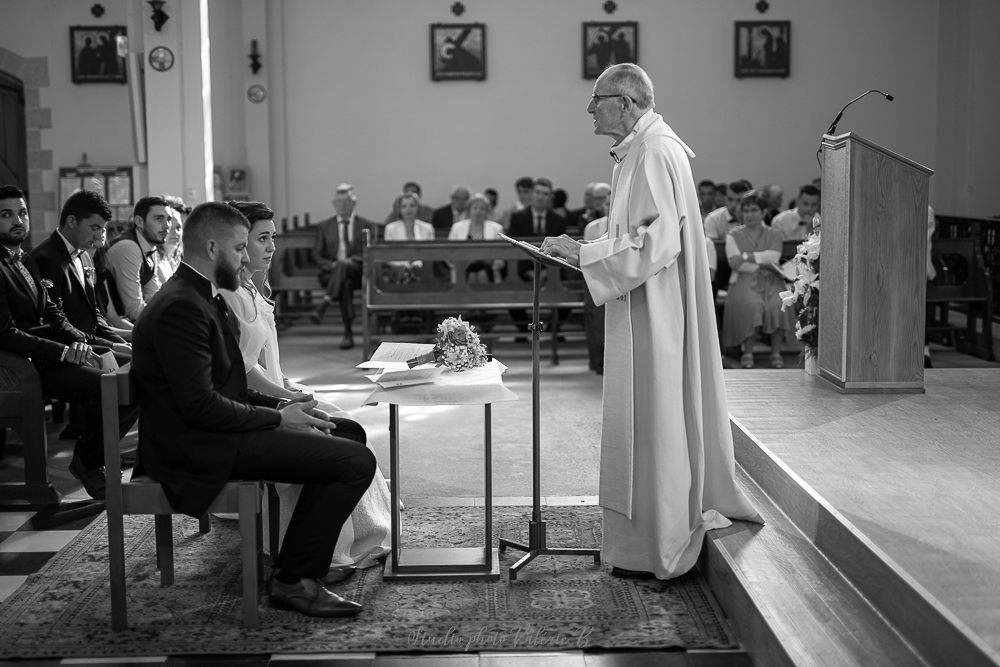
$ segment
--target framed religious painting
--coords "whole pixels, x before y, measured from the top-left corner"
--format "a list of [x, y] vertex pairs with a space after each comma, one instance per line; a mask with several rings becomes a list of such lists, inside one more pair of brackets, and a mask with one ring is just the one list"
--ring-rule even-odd
[[100, 26], [94, 27], [70, 26], [70, 45], [72, 82], [76, 84], [91, 83], [127, 83], [125, 57], [119, 55], [118, 38], [127, 36], [126, 26]]
[[486, 79], [486, 25], [481, 23], [463, 24], [439, 24], [430, 24], [431, 58], [431, 80], [436, 81], [459, 80], [471, 80], [482, 81]]
[[638, 64], [638, 22], [584, 22], [583, 27], [583, 79], [596, 79], [610, 65], [624, 63]]
[[736, 78], [755, 77], [776, 77], [787, 78], [790, 74], [790, 21], [748, 21], [735, 23], [735, 74]]

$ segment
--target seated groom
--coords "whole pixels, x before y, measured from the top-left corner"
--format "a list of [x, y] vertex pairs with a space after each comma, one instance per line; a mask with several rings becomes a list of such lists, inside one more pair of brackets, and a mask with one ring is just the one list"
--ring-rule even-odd
[[197, 205], [186, 221], [183, 236], [184, 259], [172, 277], [147, 305], [133, 332], [132, 376], [143, 415], [140, 431], [140, 461], [145, 471], [162, 484], [172, 509], [194, 517], [202, 516], [228, 480], [266, 480], [304, 485], [277, 558], [269, 595], [271, 605], [321, 617], [356, 615], [362, 607], [329, 591], [325, 586], [341, 578], [328, 570], [341, 528], [369, 486], [376, 470], [376, 459], [364, 444], [365, 435], [353, 421], [331, 418], [315, 408], [316, 401], [287, 402], [249, 390], [238, 340], [239, 324], [218, 291], [240, 289], [240, 273], [246, 266], [249, 223], [239, 211], [221, 202]]
[[[81, 481], [88, 494], [95, 499], [104, 499], [106, 482], [103, 461], [103, 439], [99, 361], [91, 344], [99, 345], [97, 352], [107, 352], [112, 343], [88, 335], [72, 326], [63, 313], [49, 297], [48, 290], [54, 287], [54, 282], [42, 278], [35, 260], [21, 249], [21, 245], [28, 237], [30, 226], [28, 212], [23, 192], [15, 186], [4, 185], [0, 187], [0, 349], [30, 359], [38, 371], [44, 396], [83, 406], [81, 432], [68, 468], [70, 474]], [[119, 435], [123, 436], [136, 420], [138, 412], [135, 406], [122, 406], [119, 410]]]

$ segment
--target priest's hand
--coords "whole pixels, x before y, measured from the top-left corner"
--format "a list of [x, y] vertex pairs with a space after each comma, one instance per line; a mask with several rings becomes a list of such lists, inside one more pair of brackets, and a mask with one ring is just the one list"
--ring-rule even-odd
[[566, 235], [556, 237], [549, 237], [545, 238], [541, 246], [541, 250], [543, 253], [557, 257], [561, 257], [574, 266], [579, 267], [580, 263], [580, 249], [581, 243]]

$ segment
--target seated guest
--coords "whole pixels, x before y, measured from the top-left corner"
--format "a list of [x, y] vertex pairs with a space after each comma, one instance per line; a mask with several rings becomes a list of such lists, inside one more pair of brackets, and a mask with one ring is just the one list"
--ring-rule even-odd
[[275, 564], [269, 596], [270, 605], [324, 617], [356, 615], [362, 607], [329, 591], [324, 583], [341, 529], [370, 484], [376, 468], [375, 455], [365, 446], [366, 434], [354, 421], [332, 418], [315, 409], [316, 400], [285, 401], [250, 390], [237, 338], [238, 325], [218, 290], [239, 290], [239, 274], [248, 262], [248, 222], [242, 214], [226, 204], [213, 202], [198, 205], [189, 216], [184, 229], [184, 260], [134, 327], [132, 377], [144, 417], [140, 426], [140, 458], [145, 471], [162, 486], [173, 511], [200, 518], [229, 480], [265, 480], [304, 485]]
[[[455, 223], [449, 233], [448, 240], [456, 241], [473, 240], [497, 240], [504, 229], [500, 224], [487, 218], [490, 207], [490, 200], [483, 194], [477, 193], [470, 198], [467, 208], [469, 218]], [[505, 272], [506, 262], [501, 259], [493, 262], [471, 262], [467, 269], [466, 278], [468, 282], [501, 282], [502, 276]]]
[[148, 196], [140, 199], [135, 205], [132, 226], [111, 242], [106, 254], [108, 270], [106, 276], [110, 298], [118, 314], [135, 322], [153, 295], [159, 290], [161, 283], [157, 276], [155, 250], [165, 242], [171, 220], [168, 202], [161, 196]]
[[775, 265], [781, 258], [783, 238], [780, 232], [763, 225], [763, 213], [767, 202], [757, 191], [749, 191], [742, 196], [740, 203], [744, 224], [728, 234], [726, 241], [726, 252], [732, 272], [723, 318], [723, 343], [725, 347], [735, 347], [742, 344], [741, 366], [749, 369], [754, 367], [753, 348], [758, 331], [770, 336], [772, 368], [783, 368], [781, 349], [787, 330], [795, 330], [792, 312], [782, 312], [782, 300], [778, 293], [786, 289], [784, 279]]
[[713, 210], [726, 206], [726, 197], [728, 190], [728, 186], [725, 182], [716, 183], [715, 201]]
[[86, 343], [111, 348], [119, 366], [128, 363], [131, 357], [131, 349], [119, 332], [110, 326], [98, 308], [95, 286], [95, 270], [85, 265], [83, 257], [103, 237], [106, 225], [112, 216], [112, 210], [102, 195], [91, 191], [78, 191], [68, 198], [61, 211], [59, 228], [29, 253], [36, 262], [41, 278], [49, 280], [48, 296], [63, 313], [73, 327], [84, 333]]
[[496, 220], [502, 225], [505, 230], [510, 230], [512, 216], [530, 204], [534, 185], [534, 178], [524, 176], [518, 179], [515, 183], [517, 201], [514, 206], [504, 211]]
[[724, 206], [713, 211], [704, 218], [705, 237], [717, 240], [724, 240], [730, 231], [734, 230], [742, 224], [739, 202], [742, 195], [751, 189], [742, 181], [734, 181], [728, 185], [726, 198]]
[[446, 234], [454, 223], [467, 217], [465, 211], [470, 195], [468, 188], [460, 185], [456, 185], [449, 196], [450, 203], [435, 209], [432, 219], [432, 224], [435, 230], [441, 231], [442, 235]]
[[337, 187], [333, 201], [336, 215], [318, 223], [311, 259], [320, 267], [319, 282], [326, 290], [323, 299], [312, 316], [313, 323], [319, 324], [329, 305], [336, 301], [339, 305], [344, 328], [344, 336], [340, 344], [340, 349], [349, 349], [354, 346], [352, 324], [354, 317], [353, 292], [361, 286], [362, 275], [364, 239], [363, 229], [373, 227], [371, 222], [355, 213], [357, 199], [353, 186], [345, 183]]
[[131, 341], [131, 332], [134, 325], [130, 320], [118, 314], [111, 299], [108, 281], [110, 273], [107, 263], [108, 228], [95, 244], [93, 249], [89, 249], [84, 254], [80, 256], [86, 271], [93, 270], [96, 277], [95, 294], [99, 311], [113, 328], [127, 341]]
[[400, 219], [385, 226], [385, 241], [430, 241], [435, 239], [435, 227], [427, 222], [417, 219], [416, 214], [419, 210], [420, 202], [418, 195], [412, 193], [398, 195], [395, 205], [400, 210]]
[[770, 226], [773, 220], [778, 214], [782, 212], [782, 207], [784, 194], [783, 189], [780, 185], [775, 184], [771, 184], [764, 187], [762, 190], [766, 200], [767, 209], [764, 216], [765, 225]]
[[[309, 388], [295, 386], [283, 375], [280, 365], [277, 331], [274, 316], [274, 303], [268, 299], [267, 274], [275, 248], [276, 231], [273, 211], [260, 202], [227, 202], [244, 215], [250, 223], [247, 251], [249, 261], [241, 277], [241, 287], [235, 290], [221, 289], [220, 293], [239, 322], [239, 344], [247, 374], [247, 388], [272, 396], [285, 399], [298, 399]], [[377, 559], [388, 553], [390, 541], [390, 497], [382, 472], [376, 467], [374, 479], [342, 530], [330, 564], [341, 569], [344, 580], [353, 572], [352, 568], [363, 569], [377, 564]], [[280, 498], [280, 535], [285, 533], [303, 486], [279, 484], [277, 488]], [[333, 404], [319, 403], [318, 407], [330, 414], [348, 419], [349, 415]], [[327, 583], [334, 583], [328, 576]]]
[[490, 209], [487, 214], [487, 219], [494, 221], [499, 213], [496, 209], [498, 201], [498, 193], [496, 189], [492, 188], [486, 188], [482, 193], [486, 196], [490, 203]]
[[[417, 219], [427, 222], [432, 222], [434, 211], [430, 206], [421, 204], [417, 213]], [[422, 197], [422, 191], [419, 184], [411, 181], [403, 185], [402, 189], [402, 193], [415, 193], [418, 197]], [[400, 219], [399, 212], [396, 206], [397, 199], [394, 203], [392, 209], [385, 219], [383, 223], [389, 223]]]
[[805, 240], [813, 230], [813, 219], [819, 209], [820, 191], [811, 185], [805, 185], [800, 188], [796, 201], [796, 207], [778, 214], [771, 222], [771, 227], [782, 234], [785, 240]]
[[175, 271], [181, 260], [183, 255], [181, 242], [183, 223], [187, 216], [191, 211], [191, 207], [185, 205], [180, 197], [174, 196], [164, 196], [170, 204], [170, 211], [172, 218], [164, 244], [158, 248], [158, 256], [164, 260], [169, 270], [169, 275], [164, 272], [167, 276], [163, 282]]
[[589, 214], [592, 218], [592, 221], [608, 215], [608, 208], [611, 191], [611, 185], [601, 182], [595, 185], [592, 196], [591, 210]]
[[[509, 235], [514, 238], [538, 238], [550, 236], [560, 236], [566, 232], [566, 220], [549, 208], [551, 203], [553, 190], [551, 181], [546, 178], [536, 178], [533, 184], [530, 205], [512, 215]], [[533, 261], [520, 259], [517, 263], [517, 275], [524, 281], [532, 281], [534, 276]], [[520, 331], [527, 331], [528, 315], [524, 309], [510, 309], [510, 315]]]
[[571, 233], [576, 233], [582, 237], [583, 232], [588, 223], [594, 219], [593, 217], [584, 218], [592, 211], [592, 204], [593, 190], [596, 184], [595, 182], [590, 182], [585, 187], [583, 193], [584, 206], [580, 208], [569, 210], [566, 216], [567, 222], [567, 227]]
[[703, 180], [698, 183], [697, 189], [699, 200], [699, 204], [703, 220], [710, 212], [718, 208], [715, 204], [716, 186], [714, 182], [710, 180]]
[[[73, 327], [49, 297], [47, 291], [49, 280], [42, 278], [35, 260], [20, 248], [28, 236], [30, 225], [24, 194], [15, 185], [0, 186], [0, 316], [0, 349], [30, 359], [38, 371], [44, 396], [71, 403], [84, 404], [82, 434], [76, 444], [68, 470], [72, 476], [81, 481], [87, 493], [94, 499], [104, 499], [106, 482], [103, 463], [103, 431], [99, 360], [85, 333]], [[136, 406], [121, 406], [118, 411], [119, 435], [124, 436], [139, 415]]]
[[569, 212], [566, 206], [568, 196], [564, 189], [558, 189], [554, 191], [552, 201], [552, 210], [564, 218], [567, 218]]

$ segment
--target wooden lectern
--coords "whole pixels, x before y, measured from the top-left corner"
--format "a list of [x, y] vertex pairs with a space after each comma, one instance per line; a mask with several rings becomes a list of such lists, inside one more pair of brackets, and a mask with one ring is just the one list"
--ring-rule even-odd
[[819, 375], [843, 393], [922, 393], [926, 280], [928, 193], [931, 170], [866, 140], [854, 133], [835, 136], [825, 135], [822, 144], [824, 162], [821, 217], [822, 221], [821, 248], [818, 359]]

